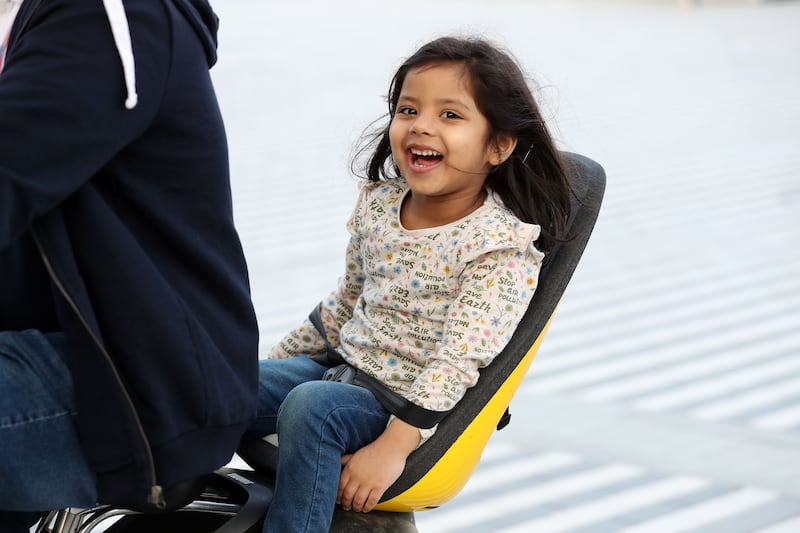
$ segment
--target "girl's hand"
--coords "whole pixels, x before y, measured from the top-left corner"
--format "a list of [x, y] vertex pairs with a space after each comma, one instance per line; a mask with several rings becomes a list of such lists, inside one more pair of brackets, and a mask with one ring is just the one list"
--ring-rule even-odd
[[382, 435], [372, 443], [351, 454], [342, 456], [342, 470], [336, 502], [346, 510], [353, 510], [359, 512], [369, 512], [374, 508], [383, 494], [402, 473], [408, 456], [419, 444], [420, 434], [418, 429], [396, 418], [389, 425]]
[[388, 487], [399, 477], [405, 466], [405, 459], [400, 457], [389, 459], [383, 453], [369, 445], [350, 455], [346, 455], [342, 457], [343, 470], [341, 475], [337, 501], [345, 510], [353, 510], [359, 512], [368, 512], [372, 510]]

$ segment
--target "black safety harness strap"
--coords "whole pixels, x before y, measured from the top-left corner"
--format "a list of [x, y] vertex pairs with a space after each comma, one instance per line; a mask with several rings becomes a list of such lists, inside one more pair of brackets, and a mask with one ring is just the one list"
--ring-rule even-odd
[[326, 346], [326, 352], [311, 357], [314, 361], [330, 368], [324, 379], [354, 384], [370, 391], [386, 410], [405, 422], [419, 428], [431, 428], [438, 424], [449, 412], [428, 410], [413, 403], [401, 395], [387, 387], [381, 382], [365, 372], [355, 368], [348, 364], [341, 355], [331, 344], [323, 327], [319, 305], [310, 314], [309, 319], [322, 337]]

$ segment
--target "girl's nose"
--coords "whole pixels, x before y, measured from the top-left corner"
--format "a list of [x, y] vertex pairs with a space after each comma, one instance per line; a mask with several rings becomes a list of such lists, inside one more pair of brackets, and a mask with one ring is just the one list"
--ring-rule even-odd
[[431, 135], [434, 130], [433, 121], [425, 114], [419, 113], [411, 124], [410, 132], [414, 134], [422, 135], [424, 134]]

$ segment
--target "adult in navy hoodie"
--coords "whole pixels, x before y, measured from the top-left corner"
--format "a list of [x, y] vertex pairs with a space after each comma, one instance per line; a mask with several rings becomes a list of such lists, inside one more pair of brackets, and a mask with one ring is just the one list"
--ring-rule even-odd
[[[0, 72], [0, 481], [0, 510], [28, 511], [72, 505], [67, 473], [79, 458], [68, 453], [71, 421], [100, 503], [159, 508], [180, 504], [179, 487], [228, 462], [255, 413], [258, 335], [242, 249], [233, 221], [225, 131], [208, 71], [216, 59], [217, 20], [206, 0], [63, 0], [24, 0], [13, 23]], [[51, 393], [67, 403], [66, 413], [45, 397]], [[66, 485], [63, 495], [52, 489]]]

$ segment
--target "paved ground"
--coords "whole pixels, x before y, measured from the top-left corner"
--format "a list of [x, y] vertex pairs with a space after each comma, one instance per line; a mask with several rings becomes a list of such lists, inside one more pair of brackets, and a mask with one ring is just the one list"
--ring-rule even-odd
[[597, 532], [616, 531], [800, 532], [800, 126], [800, 4], [796, 2], [670, 2], [415, 0], [400, 3], [236, 0], [215, 3], [222, 18], [220, 64], [213, 70], [229, 127], [237, 216], [250, 266], [264, 350], [332, 288], [341, 271], [346, 220], [355, 199], [355, 182], [348, 174], [348, 159], [362, 128], [385, 111], [382, 96], [393, 70], [419, 43], [446, 32], [478, 32], [510, 46], [539, 84], [539, 95], [562, 147], [596, 158], [608, 171], [607, 196], [597, 229], [545, 343], [512, 406], [513, 424], [492, 439], [482, 463], [466, 490], [442, 509], [417, 515], [420, 532], [555, 531]]

